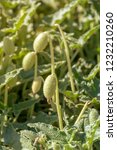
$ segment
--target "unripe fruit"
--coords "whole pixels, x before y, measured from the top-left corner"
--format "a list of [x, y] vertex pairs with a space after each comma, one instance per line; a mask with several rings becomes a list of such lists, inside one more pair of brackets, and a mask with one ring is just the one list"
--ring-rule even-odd
[[37, 53], [43, 51], [46, 47], [48, 43], [48, 32], [43, 32], [39, 34], [35, 39], [33, 45], [34, 51]]
[[42, 82], [42, 77], [40, 76], [35, 79], [34, 80], [32, 84], [32, 92], [35, 94], [40, 90]]
[[13, 41], [9, 38], [8, 37], [4, 37], [3, 42], [3, 49], [6, 55], [9, 55], [13, 53], [15, 49], [15, 47]]
[[93, 108], [90, 112], [89, 115], [89, 120], [90, 124], [92, 124], [98, 119], [99, 115], [97, 110]]
[[25, 56], [23, 59], [22, 66], [25, 71], [30, 70], [33, 66], [35, 62], [35, 56], [36, 56], [35, 52], [30, 52], [26, 55]]
[[56, 85], [56, 76], [54, 74], [50, 74], [52, 75], [49, 75], [46, 79], [44, 83], [43, 90], [44, 96], [48, 99], [46, 100], [50, 100], [54, 94], [55, 93]]

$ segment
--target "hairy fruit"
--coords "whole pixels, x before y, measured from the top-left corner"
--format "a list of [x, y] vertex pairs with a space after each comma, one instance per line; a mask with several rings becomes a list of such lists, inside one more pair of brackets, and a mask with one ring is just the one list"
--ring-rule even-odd
[[54, 74], [50, 74], [52, 75], [49, 75], [46, 79], [44, 83], [43, 90], [44, 96], [48, 99], [46, 100], [50, 100], [54, 94], [55, 93], [56, 85], [56, 76]]
[[46, 47], [48, 43], [48, 32], [43, 32], [39, 34], [35, 39], [33, 45], [34, 51], [37, 53], [43, 51]]
[[22, 66], [25, 71], [30, 70], [33, 66], [35, 62], [35, 55], [36, 57], [35, 52], [30, 52], [26, 55], [25, 56], [23, 59]]

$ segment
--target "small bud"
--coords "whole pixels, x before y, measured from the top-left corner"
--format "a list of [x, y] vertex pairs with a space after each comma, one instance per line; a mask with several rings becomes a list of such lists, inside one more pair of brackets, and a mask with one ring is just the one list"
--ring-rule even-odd
[[40, 90], [42, 82], [42, 77], [40, 76], [38, 77], [33, 81], [32, 86], [32, 92], [35, 94]]
[[46, 135], [42, 134], [38, 140], [38, 143], [43, 145], [43, 143], [44, 145], [47, 139]]
[[35, 52], [30, 52], [26, 55], [25, 56], [23, 59], [22, 66], [25, 71], [30, 70], [33, 66], [35, 62]]
[[35, 39], [33, 45], [34, 51], [37, 53], [43, 51], [46, 47], [48, 43], [48, 32], [43, 32], [39, 34]]
[[46, 79], [44, 83], [43, 90], [44, 96], [48, 99], [46, 100], [50, 100], [54, 94], [55, 93], [56, 85], [56, 79], [55, 75], [51, 74], [52, 75], [49, 75]]
[[6, 55], [9, 55], [13, 53], [15, 49], [15, 47], [13, 41], [9, 38], [8, 37], [4, 37], [3, 42], [3, 49]]
[[89, 115], [89, 120], [90, 124], [92, 124], [98, 119], [99, 115], [97, 110], [93, 108], [90, 112]]

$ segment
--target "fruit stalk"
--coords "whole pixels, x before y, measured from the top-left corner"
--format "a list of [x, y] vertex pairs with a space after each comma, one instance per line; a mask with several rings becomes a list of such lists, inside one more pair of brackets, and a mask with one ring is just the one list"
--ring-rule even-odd
[[[4, 98], [4, 106], [6, 107], [8, 104], [8, 87], [9, 86], [5, 85], [5, 89]], [[7, 115], [4, 116], [4, 121], [7, 121]]]
[[49, 35], [50, 52], [51, 54], [51, 70], [52, 74], [55, 74], [56, 80], [56, 105], [58, 117], [60, 130], [64, 129], [63, 128], [63, 122], [62, 118], [61, 107], [59, 101], [59, 92], [58, 85], [58, 81], [57, 77], [55, 73], [54, 60], [54, 51], [51, 38]]
[[35, 58], [35, 62], [34, 75], [34, 81], [37, 77], [38, 73], [38, 58], [36, 53]]
[[51, 36], [49, 36], [49, 40], [50, 48], [51, 60], [51, 73], [54, 74], [55, 74], [54, 61], [54, 51], [52, 43]]
[[71, 85], [72, 92], [75, 93], [75, 88], [73, 79], [73, 75], [72, 70], [70, 58], [69, 51], [66, 40], [65, 39], [64, 33], [63, 32], [59, 24], [55, 24], [58, 28], [61, 34], [64, 44], [65, 48], [65, 52], [67, 61], [68, 67], [69, 76]]
[[[38, 73], [38, 61], [37, 52], [35, 55], [35, 62], [34, 75], [34, 80], [36, 80]], [[30, 118], [33, 114], [34, 110], [34, 105], [30, 108], [29, 112], [30, 110]], [[33, 96], [35, 100], [35, 93], [33, 93]]]
[[58, 80], [56, 76], [56, 103], [57, 111], [59, 122], [60, 131], [61, 130], [63, 130], [63, 123], [61, 109], [61, 105], [59, 103], [59, 93], [58, 84]]
[[89, 103], [89, 101], [87, 101], [81, 111], [74, 125], [76, 125], [78, 123], [82, 116], [85, 111], [86, 110]]

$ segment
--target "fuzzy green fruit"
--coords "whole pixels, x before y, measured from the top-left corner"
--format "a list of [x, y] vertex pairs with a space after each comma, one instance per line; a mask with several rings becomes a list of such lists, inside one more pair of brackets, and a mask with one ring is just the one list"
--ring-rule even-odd
[[48, 32], [43, 32], [39, 34], [35, 39], [33, 45], [34, 51], [37, 53], [43, 51], [46, 47], [48, 43]]
[[89, 114], [89, 123], [92, 124], [98, 119], [99, 115], [97, 110], [93, 108], [93, 110], [92, 108]]
[[35, 52], [30, 52], [26, 55], [25, 56], [23, 59], [22, 66], [25, 71], [26, 71], [30, 70], [33, 66], [35, 62], [35, 56], [36, 56]]
[[32, 92], [35, 94], [40, 90], [42, 82], [42, 77], [40, 76], [38, 77], [33, 81], [32, 86]]
[[8, 37], [4, 37], [3, 42], [3, 49], [6, 55], [9, 55], [13, 53], [15, 49], [15, 47], [13, 41], [9, 38]]
[[43, 90], [44, 96], [48, 99], [46, 100], [50, 100], [54, 94], [55, 93], [56, 85], [56, 77], [53, 73], [52, 75], [49, 75], [46, 79], [44, 83]]

